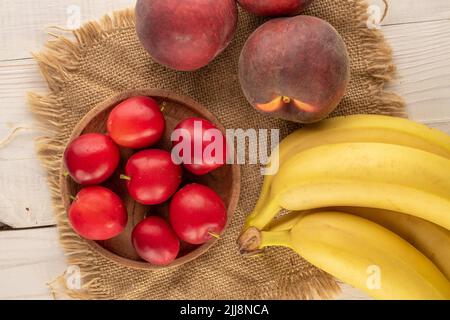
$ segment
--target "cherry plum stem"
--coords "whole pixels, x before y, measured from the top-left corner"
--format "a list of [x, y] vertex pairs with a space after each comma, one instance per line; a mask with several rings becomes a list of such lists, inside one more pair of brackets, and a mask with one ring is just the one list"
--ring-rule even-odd
[[208, 234], [213, 237], [217, 239], [220, 239], [220, 235], [216, 233], [209, 231]]
[[121, 180], [124, 180], [131, 181], [131, 178], [130, 177], [123, 174], [121, 174], [120, 177]]

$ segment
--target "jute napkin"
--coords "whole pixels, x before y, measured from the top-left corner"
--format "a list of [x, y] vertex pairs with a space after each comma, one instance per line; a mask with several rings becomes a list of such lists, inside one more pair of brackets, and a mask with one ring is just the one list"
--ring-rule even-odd
[[[75, 125], [90, 109], [103, 100], [124, 90], [154, 87], [167, 89], [193, 97], [212, 111], [227, 128], [280, 128], [283, 136], [295, 129], [297, 125], [260, 115], [250, 107], [241, 93], [237, 76], [237, 62], [241, 48], [249, 35], [263, 20], [242, 12], [239, 16], [239, 29], [233, 42], [212, 64], [196, 72], [188, 73], [171, 71], [154, 62], [140, 45], [135, 33], [134, 15], [131, 10], [117, 12], [97, 22], [91, 22], [72, 32], [75, 39], [59, 35], [47, 44], [45, 52], [35, 55], [51, 93], [47, 95], [30, 94], [30, 102], [46, 133], [38, 142], [40, 158], [47, 171], [62, 246], [67, 254], [69, 264], [80, 268], [84, 283], [82, 290], [72, 290], [67, 287], [63, 277], [59, 281], [62, 293], [76, 298], [95, 299], [265, 299], [330, 298], [339, 291], [338, 286], [333, 278], [309, 264], [292, 252], [282, 249], [268, 250], [263, 256], [245, 259], [238, 254], [235, 242], [246, 217], [256, 202], [262, 180], [258, 166], [243, 165], [241, 197], [235, 217], [224, 237], [211, 249], [197, 260], [179, 267], [156, 271], [141, 271], [129, 269], [107, 260], [95, 253], [70, 228], [62, 202], [58, 184], [60, 164], [64, 148]], [[316, 0], [305, 14], [314, 15], [327, 20], [339, 31], [346, 43], [350, 54], [352, 79], [346, 97], [333, 115], [368, 113], [404, 116], [403, 103], [399, 97], [384, 90], [384, 84], [393, 77], [394, 71], [390, 49], [380, 32], [367, 28], [367, 6], [363, 0]]]

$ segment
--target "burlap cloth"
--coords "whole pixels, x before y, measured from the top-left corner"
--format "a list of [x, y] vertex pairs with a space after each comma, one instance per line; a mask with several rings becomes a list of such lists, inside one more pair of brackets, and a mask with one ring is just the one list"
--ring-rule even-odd
[[[241, 12], [239, 18], [239, 28], [233, 43], [209, 66], [192, 73], [170, 71], [154, 62], [139, 44], [135, 32], [133, 11], [127, 10], [105, 17], [99, 22], [91, 22], [68, 35], [62, 31], [47, 44], [45, 52], [35, 56], [51, 91], [48, 95], [30, 94], [30, 103], [45, 130], [45, 135], [38, 141], [39, 153], [47, 171], [62, 246], [67, 254], [69, 264], [80, 267], [84, 282], [83, 290], [69, 290], [62, 277], [52, 287], [63, 289], [58, 292], [77, 298], [136, 299], [263, 299], [331, 297], [339, 291], [334, 279], [306, 262], [292, 252], [282, 249], [273, 249], [256, 258], [244, 258], [239, 255], [235, 243], [245, 218], [256, 202], [262, 180], [258, 166], [242, 165], [242, 180], [241, 197], [235, 217], [224, 237], [203, 256], [185, 265], [160, 271], [139, 271], [120, 266], [94, 253], [70, 228], [62, 203], [58, 183], [61, 158], [66, 143], [75, 125], [90, 109], [103, 100], [124, 90], [154, 87], [167, 89], [193, 97], [212, 111], [227, 128], [280, 128], [283, 136], [296, 128], [295, 124], [277, 120], [258, 114], [246, 101], [241, 92], [237, 75], [237, 62], [241, 48], [249, 35], [264, 20]], [[379, 31], [367, 29], [367, 5], [362, 0], [317, 0], [306, 13], [325, 19], [339, 31], [348, 47], [351, 60], [351, 80], [347, 95], [334, 115], [370, 113], [404, 116], [403, 102], [396, 95], [384, 91], [384, 84], [392, 78], [394, 71], [390, 50]]]

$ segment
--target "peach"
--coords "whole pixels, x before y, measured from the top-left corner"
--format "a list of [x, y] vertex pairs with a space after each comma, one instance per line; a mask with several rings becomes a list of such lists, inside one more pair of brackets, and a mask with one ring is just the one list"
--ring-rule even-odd
[[290, 16], [295, 15], [303, 11], [313, 0], [238, 0], [241, 7], [245, 10], [251, 13], [261, 16]]
[[320, 121], [326, 117], [338, 106], [346, 91], [350, 76], [349, 59], [346, 47], [338, 32], [328, 23], [318, 18], [309, 16], [297, 16], [289, 18], [279, 18], [271, 20], [262, 25], [249, 37], [242, 50], [239, 62], [239, 78], [243, 92], [250, 104], [258, 110], [274, 117], [301, 123], [308, 123]]
[[201, 68], [209, 63], [227, 47], [233, 38], [237, 24], [237, 6], [235, 0], [138, 0], [136, 7], [136, 28], [139, 39], [152, 58], [159, 63], [172, 69], [183, 71], [191, 71]]

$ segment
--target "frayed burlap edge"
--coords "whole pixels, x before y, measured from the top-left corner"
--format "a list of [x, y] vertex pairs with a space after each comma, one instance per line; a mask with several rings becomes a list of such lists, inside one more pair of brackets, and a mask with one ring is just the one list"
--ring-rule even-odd
[[[61, 157], [65, 147], [61, 134], [67, 125], [66, 121], [70, 118], [65, 110], [62, 94], [64, 83], [69, 80], [70, 74], [77, 71], [84, 47], [95, 46], [99, 41], [135, 24], [133, 10], [127, 9], [104, 17], [98, 22], [89, 22], [77, 30], [70, 31], [74, 39], [52, 34], [55, 38], [47, 43], [45, 52], [34, 56], [47, 83], [51, 93], [45, 96], [29, 92], [29, 102], [33, 113], [42, 120], [39, 127], [45, 133], [37, 141], [38, 154], [44, 167], [48, 173], [50, 190], [60, 236], [60, 242], [66, 254], [68, 264], [77, 266], [81, 269], [82, 283], [82, 290], [73, 290], [68, 287], [64, 274], [48, 285], [55, 297], [69, 297], [77, 299], [109, 299], [113, 296], [101, 286], [99, 276], [100, 268], [94, 264], [96, 257], [83, 240], [70, 230], [62, 200], [59, 182]], [[373, 97], [372, 106], [379, 113], [405, 117], [402, 99], [394, 93], [385, 91], [384, 84], [391, 81], [395, 75], [395, 67], [392, 60], [391, 48], [387, 45], [381, 32], [367, 28], [367, 5], [364, 0], [355, 0], [356, 11], [355, 24], [360, 25], [360, 34], [364, 41], [363, 51], [368, 60], [367, 71], [370, 78], [367, 84], [369, 95]], [[340, 290], [336, 282], [330, 277], [328, 281], [324, 281], [324, 276], [319, 279], [313, 276], [308, 282], [299, 282], [295, 274], [292, 274], [263, 285], [254, 292], [253, 297], [259, 299], [320, 298], [333, 298]]]
[[367, 24], [369, 20], [368, 5], [364, 0], [355, 0], [356, 12], [356, 22], [359, 26], [360, 36], [363, 41], [363, 45], [362, 49], [364, 58], [366, 56], [368, 80], [366, 84], [369, 94], [373, 98], [371, 107], [379, 114], [387, 114], [393, 116], [407, 118], [404, 106], [404, 102], [402, 98], [396, 94], [385, 90], [385, 85], [394, 79], [396, 74], [396, 68], [393, 61], [392, 50], [388, 43], [385, 41], [383, 33], [379, 30], [369, 28]]
[[37, 151], [43, 167], [47, 170], [50, 190], [60, 236], [60, 242], [66, 254], [68, 265], [78, 266], [81, 270], [82, 290], [71, 290], [68, 286], [64, 274], [49, 285], [54, 297], [67, 296], [77, 299], [108, 299], [112, 297], [99, 283], [99, 269], [93, 262], [96, 258], [84, 240], [78, 237], [70, 228], [62, 201], [62, 197], [59, 182], [61, 159], [65, 146], [64, 141], [60, 135], [67, 126], [66, 122], [70, 119], [65, 110], [63, 97], [61, 95], [65, 82], [69, 80], [71, 73], [77, 71], [84, 47], [95, 46], [101, 39], [128, 27], [134, 26], [134, 12], [130, 9], [116, 12], [111, 16], [105, 16], [98, 22], [89, 22], [77, 30], [71, 31], [74, 40], [58, 35], [46, 44], [45, 52], [34, 56], [44, 77], [48, 84], [51, 94], [44, 96], [29, 92], [28, 98], [32, 111], [41, 121], [40, 129], [44, 130], [44, 135], [37, 140]]

